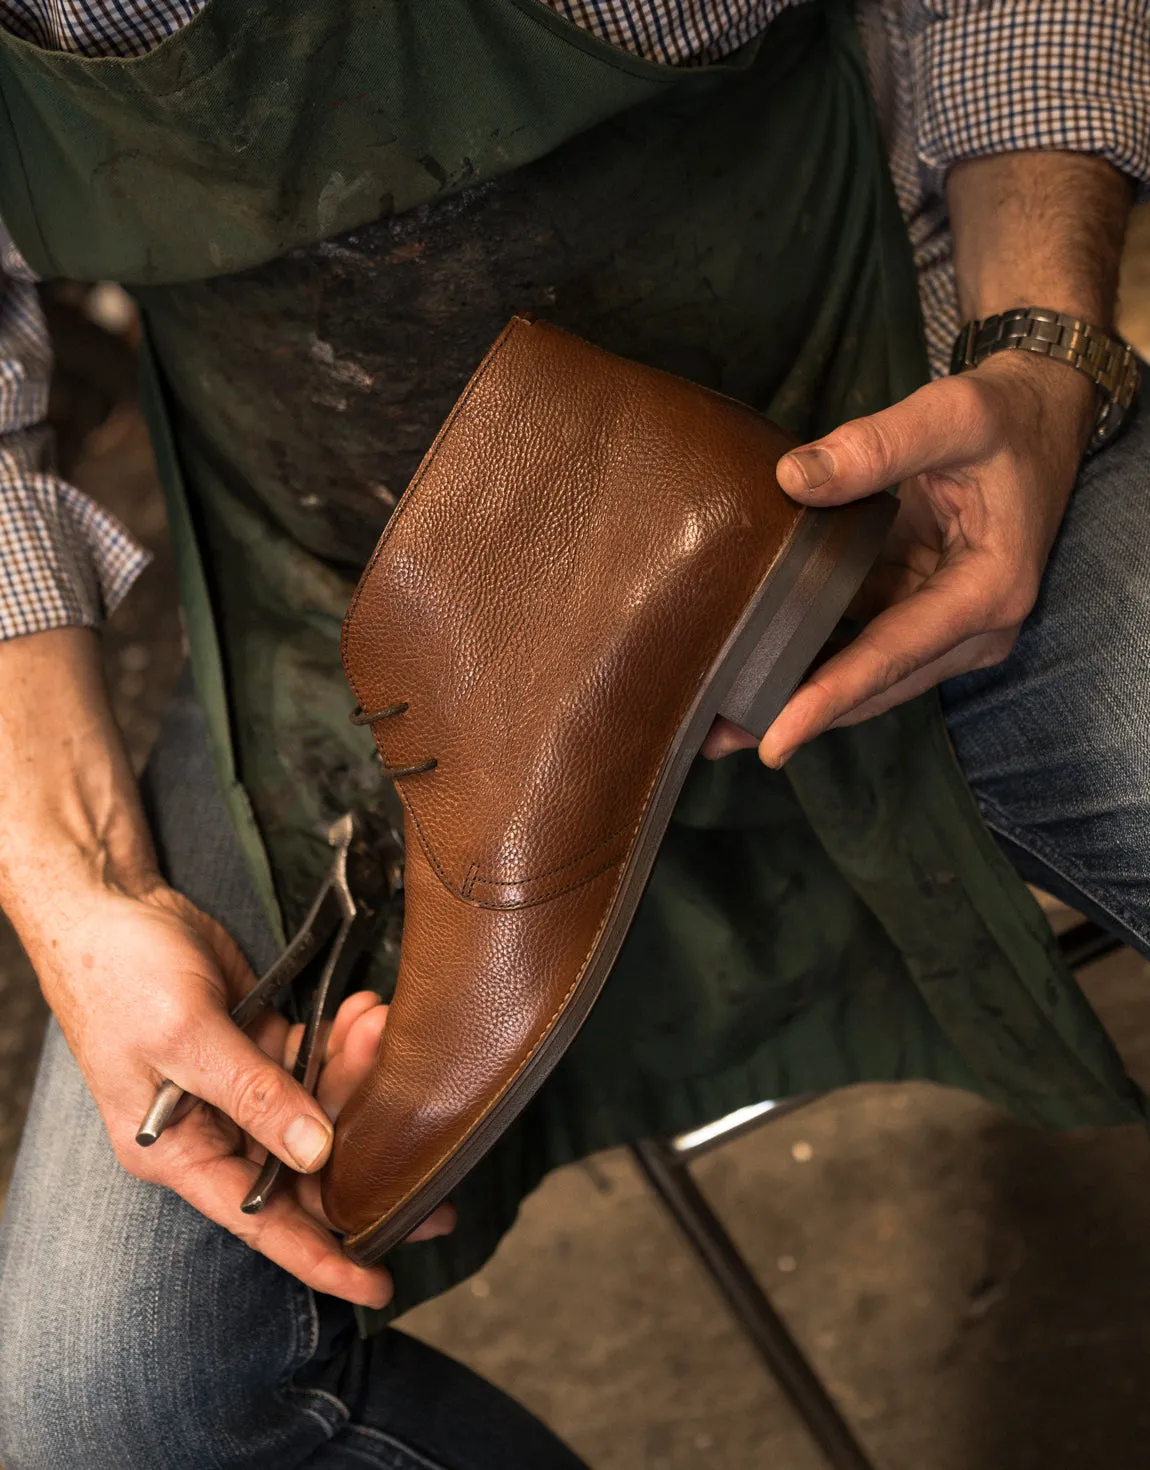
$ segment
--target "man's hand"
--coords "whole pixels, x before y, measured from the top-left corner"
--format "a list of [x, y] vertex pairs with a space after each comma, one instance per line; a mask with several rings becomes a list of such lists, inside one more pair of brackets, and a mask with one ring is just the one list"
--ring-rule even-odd
[[[49, 937], [30, 936], [30, 954], [48, 999], [99, 1107], [119, 1163], [134, 1177], [172, 1189], [214, 1222], [227, 1228], [314, 1289], [377, 1308], [388, 1301], [392, 1286], [385, 1270], [359, 1268], [344, 1256], [322, 1213], [317, 1180], [286, 1176], [268, 1208], [255, 1216], [239, 1210], [268, 1150], [296, 1170], [313, 1175], [330, 1153], [332, 1119], [366, 1075], [379, 1044], [386, 1009], [366, 992], [346, 1000], [333, 1027], [316, 1100], [284, 1070], [300, 1040], [281, 1016], [269, 1011], [245, 1035], [232, 1024], [227, 1011], [256, 980], [225, 930], [160, 881], [137, 894], [103, 891], [71, 895]], [[191, 1106], [150, 1149], [137, 1145], [134, 1135], [159, 1083], [165, 1076], [208, 1105]], [[451, 1228], [450, 1211], [442, 1210], [421, 1228], [420, 1238]]]
[[[869, 622], [854, 641], [822, 665], [795, 694], [759, 744], [763, 762], [780, 767], [800, 745], [827, 729], [867, 719], [959, 673], [997, 663], [1006, 657], [1036, 599], [1041, 577], [1072, 489], [1094, 418], [1094, 388], [1087, 378], [1065, 364], [1024, 352], [1006, 350], [966, 373], [934, 382], [881, 413], [845, 424], [824, 438], [781, 458], [776, 472], [782, 489], [807, 505], [841, 504], [898, 485], [901, 506], [889, 543], [852, 612]], [[1078, 154], [1020, 153], [971, 160], [952, 169], [947, 183], [961, 314], [971, 320], [1029, 304], [1065, 311], [1108, 329], [1131, 191], [1122, 174], [1100, 159]], [[710, 757], [755, 744], [751, 737], [720, 720], [703, 748]]]
[[[867, 719], [958, 673], [1000, 662], [1009, 652], [1037, 596], [1039, 581], [1066, 506], [1093, 419], [1093, 389], [1087, 379], [1060, 364], [1005, 352], [962, 376], [933, 382], [885, 412], [846, 424], [823, 439], [780, 460], [778, 481], [791, 496], [809, 505], [837, 505], [901, 482], [899, 515], [881, 558], [851, 612], [868, 623], [851, 644], [819, 667], [779, 715], [759, 746], [764, 763], [780, 767], [799, 746], [829, 728]], [[710, 735], [705, 753], [717, 756], [754, 741], [728, 724]]]
[[[131, 774], [103, 687], [95, 637], [89, 630], [68, 628], [0, 642], [0, 901], [16, 928], [106, 1124], [115, 1153], [130, 1174], [169, 1188], [315, 1289], [372, 1307], [386, 1304], [392, 1289], [385, 1270], [359, 1268], [345, 1257], [323, 1217], [315, 1174], [330, 1150], [332, 1119], [366, 1075], [378, 1047], [385, 1012], [374, 996], [355, 996], [342, 1007], [331, 1035], [317, 1097], [312, 1099], [284, 1068], [297, 1041], [282, 1018], [268, 1013], [245, 1035], [231, 1022], [228, 1011], [255, 979], [227, 932], [161, 880]], [[136, 1130], [164, 1077], [205, 1102], [187, 1107], [149, 1150], [135, 1144]], [[256, 1178], [266, 1150], [313, 1177], [285, 1182], [265, 1211], [246, 1217], [239, 1204]], [[424, 1236], [452, 1228], [452, 1212], [444, 1207], [419, 1228]]]

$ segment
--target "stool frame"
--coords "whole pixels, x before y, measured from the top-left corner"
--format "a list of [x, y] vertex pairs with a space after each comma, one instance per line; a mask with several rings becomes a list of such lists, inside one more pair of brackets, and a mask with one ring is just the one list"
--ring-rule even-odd
[[[713, 1123], [672, 1138], [640, 1141], [631, 1146], [632, 1157], [685, 1239], [759, 1357], [780, 1386], [833, 1470], [877, 1470], [847, 1423], [821, 1379], [792, 1335], [690, 1172], [691, 1161], [737, 1138], [809, 1105], [821, 1095], [811, 1094], [790, 1099], [769, 1101], [743, 1108]], [[1075, 971], [1122, 948], [1121, 942], [1090, 921], [1083, 921], [1059, 936], [1059, 946], [1069, 966]]]

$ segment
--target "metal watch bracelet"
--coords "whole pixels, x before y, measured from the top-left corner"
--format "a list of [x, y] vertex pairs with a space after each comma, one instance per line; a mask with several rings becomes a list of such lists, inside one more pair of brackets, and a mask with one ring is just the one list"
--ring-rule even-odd
[[951, 374], [974, 367], [996, 352], [1013, 349], [1033, 352], [1064, 363], [1087, 376], [1096, 386], [1098, 408], [1088, 452], [1092, 453], [1105, 446], [1136, 413], [1140, 395], [1140, 370], [1137, 356], [1129, 345], [1079, 318], [1049, 309], [1031, 306], [1016, 309], [964, 324], [955, 341], [951, 361]]

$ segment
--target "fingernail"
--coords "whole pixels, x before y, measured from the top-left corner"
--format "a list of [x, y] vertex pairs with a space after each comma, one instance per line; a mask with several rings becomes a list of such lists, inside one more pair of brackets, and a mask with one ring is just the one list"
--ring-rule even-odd
[[[800, 492], [804, 489], [816, 489], [826, 483], [834, 474], [835, 466], [833, 458], [829, 452], [821, 448], [793, 450], [780, 460], [777, 472], [782, 488]], [[801, 482], [795, 478], [791, 465], [795, 467], [801, 477]]]
[[327, 1151], [332, 1137], [331, 1131], [309, 1113], [298, 1117], [289, 1125], [284, 1134], [284, 1145], [301, 1171], [309, 1172], [319, 1165]]

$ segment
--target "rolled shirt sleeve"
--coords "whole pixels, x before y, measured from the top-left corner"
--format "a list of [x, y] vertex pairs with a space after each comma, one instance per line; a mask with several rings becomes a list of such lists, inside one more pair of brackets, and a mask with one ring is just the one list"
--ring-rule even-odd
[[917, 149], [927, 190], [941, 194], [947, 170], [961, 159], [1021, 150], [1060, 150], [1097, 154], [1137, 181], [1145, 198], [1150, 184], [1150, 0], [908, 0], [903, 12], [909, 37], [917, 124]]
[[0, 640], [64, 626], [96, 626], [117, 607], [150, 557], [115, 517], [52, 472], [52, 434], [45, 424], [51, 366], [50, 340], [33, 283], [4, 274], [0, 279]]

